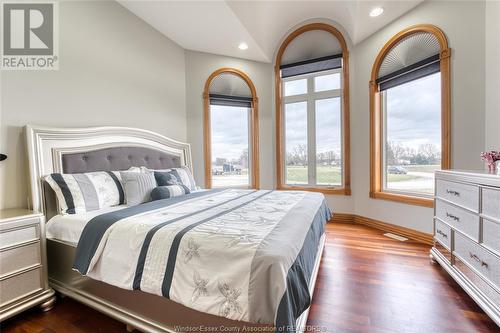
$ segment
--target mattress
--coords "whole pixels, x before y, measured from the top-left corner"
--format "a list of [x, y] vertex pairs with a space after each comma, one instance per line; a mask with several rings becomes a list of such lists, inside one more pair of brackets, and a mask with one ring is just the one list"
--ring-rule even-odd
[[103, 214], [117, 211], [129, 207], [125, 205], [119, 205], [121, 206], [107, 207], [102, 209], [80, 214], [61, 214], [53, 217], [46, 223], [46, 238], [61, 241], [76, 247], [83, 231], [88, 222], [95, 217]]
[[[68, 244], [76, 247], [83, 231], [88, 222], [94, 218], [100, 215], [117, 211], [129, 207], [126, 205], [120, 205], [118, 206], [109, 207], [78, 214], [61, 214], [53, 216], [46, 224], [46, 238], [64, 242]], [[202, 189], [192, 191], [192, 193], [203, 192], [208, 190]]]

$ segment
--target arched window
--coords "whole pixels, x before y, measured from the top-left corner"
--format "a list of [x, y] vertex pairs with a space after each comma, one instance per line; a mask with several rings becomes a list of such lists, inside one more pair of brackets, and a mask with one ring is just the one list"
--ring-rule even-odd
[[370, 197], [375, 198], [433, 207], [434, 179], [434, 170], [450, 168], [450, 52], [446, 37], [440, 29], [431, 25], [416, 25], [408, 28], [398, 33], [385, 44], [376, 59], [371, 73], [370, 90], [371, 156], [370, 160], [371, 172], [371, 180]]
[[236, 187], [259, 188], [258, 136], [258, 100], [255, 87], [248, 75], [238, 69], [230, 68], [221, 68], [210, 75], [206, 82], [203, 96], [204, 100], [205, 188], [220, 187]]
[[349, 106], [349, 54], [346, 42], [340, 31], [331, 25], [320, 23], [312, 23], [297, 29], [287, 36], [278, 51], [275, 64], [277, 145], [277, 189], [299, 189], [315, 191], [331, 194], [341, 194], [350, 195]]

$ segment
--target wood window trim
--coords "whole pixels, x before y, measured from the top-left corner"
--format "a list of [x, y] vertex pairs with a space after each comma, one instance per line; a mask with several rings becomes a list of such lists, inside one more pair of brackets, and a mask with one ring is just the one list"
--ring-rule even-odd
[[244, 72], [238, 69], [225, 67], [215, 71], [210, 75], [205, 83], [203, 95], [204, 103], [204, 147], [205, 169], [205, 188], [212, 188], [211, 144], [211, 130], [210, 107], [210, 87], [213, 80], [218, 76], [225, 73], [235, 75], [239, 77], [245, 81], [250, 89], [252, 96], [252, 113], [250, 119], [250, 128], [251, 158], [251, 176], [249, 188], [259, 189], [260, 184], [259, 161], [259, 147], [258, 106], [258, 99], [255, 86], [249, 76]]
[[[349, 53], [347, 44], [341, 32], [333, 26], [323, 23], [312, 23], [303, 26], [290, 33], [285, 39], [281, 45], [277, 53], [274, 70], [275, 78], [275, 103], [276, 117], [276, 144], [277, 190], [303, 190], [316, 192], [320, 192], [326, 194], [351, 195], [350, 180], [350, 130], [349, 67]], [[287, 185], [284, 180], [284, 169], [283, 122], [282, 115], [283, 109], [282, 100], [283, 96], [282, 87], [282, 80], [280, 74], [280, 67], [283, 55], [287, 47], [292, 41], [303, 33], [316, 30], [328, 32], [339, 41], [342, 51], [343, 67], [342, 65], [343, 77], [342, 110], [344, 122], [343, 125], [343, 150], [344, 154], [343, 159], [343, 187], [301, 186], [297, 186]]]
[[440, 45], [441, 100], [441, 132], [442, 152], [441, 169], [450, 169], [451, 165], [451, 106], [450, 63], [451, 49], [449, 48], [447, 39], [443, 31], [434, 25], [426, 24], [421, 24], [406, 28], [395, 35], [386, 43], [378, 55], [374, 63], [371, 74], [371, 79], [369, 83], [370, 95], [370, 197], [376, 199], [380, 199], [427, 207], [433, 207], [434, 203], [432, 198], [428, 198], [404, 194], [389, 192], [383, 190], [383, 143], [382, 135], [383, 131], [383, 117], [381, 103], [381, 95], [379, 90], [379, 86], [376, 81], [381, 65], [385, 57], [392, 48], [400, 41], [404, 38], [416, 33], [424, 32], [433, 34], [437, 39]]

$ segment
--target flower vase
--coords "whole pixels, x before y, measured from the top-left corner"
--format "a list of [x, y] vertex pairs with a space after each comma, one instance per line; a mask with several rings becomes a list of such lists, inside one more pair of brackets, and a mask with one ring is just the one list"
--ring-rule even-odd
[[496, 164], [494, 163], [489, 163], [488, 165], [488, 169], [490, 174], [495, 174], [496, 172]]

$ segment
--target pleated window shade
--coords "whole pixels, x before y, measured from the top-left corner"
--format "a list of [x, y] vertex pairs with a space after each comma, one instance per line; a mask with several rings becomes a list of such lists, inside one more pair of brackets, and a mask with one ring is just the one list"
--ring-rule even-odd
[[438, 40], [433, 34], [425, 32], [420, 32], [408, 36], [403, 39], [390, 50], [382, 62], [378, 75], [377, 82], [381, 91], [436, 73], [440, 71], [440, 59], [439, 61], [440, 45]]

